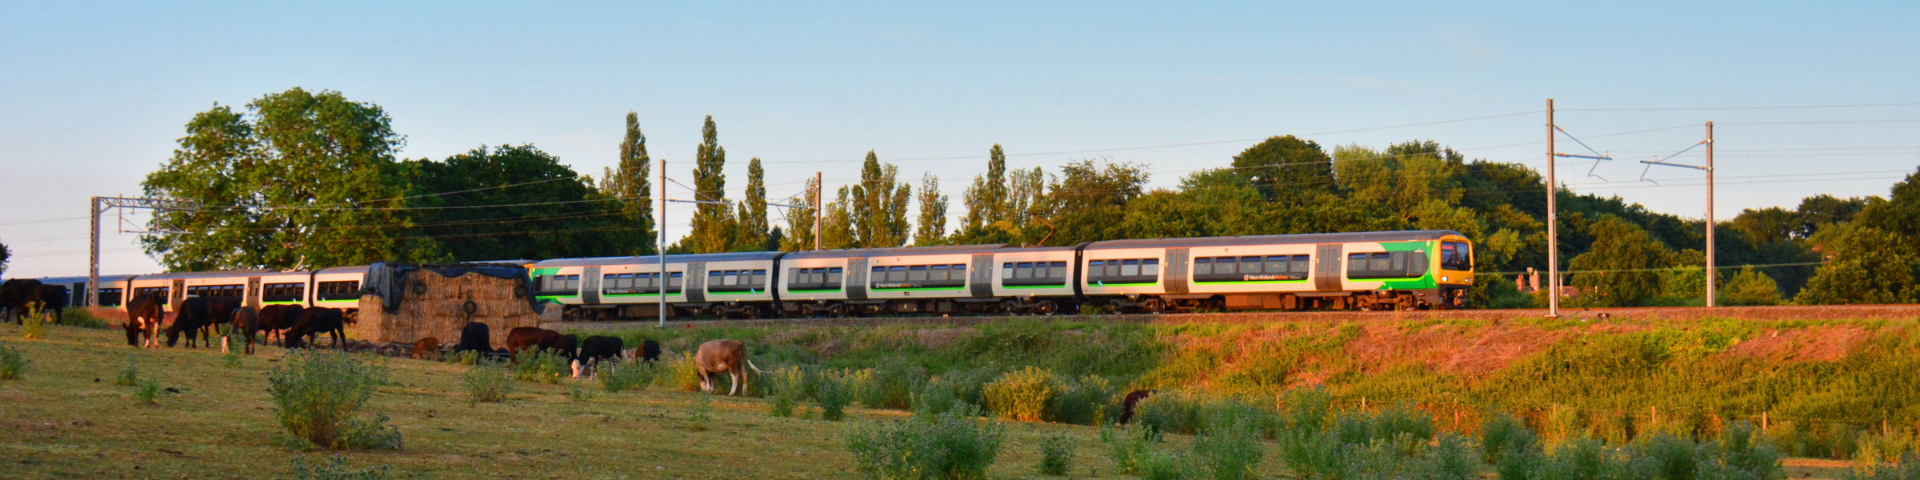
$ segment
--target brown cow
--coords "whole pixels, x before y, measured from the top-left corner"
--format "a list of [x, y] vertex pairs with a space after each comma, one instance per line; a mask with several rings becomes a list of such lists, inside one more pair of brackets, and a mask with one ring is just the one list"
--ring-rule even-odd
[[1122, 405], [1122, 412], [1118, 420], [1119, 425], [1126, 425], [1136, 414], [1138, 405], [1146, 399], [1157, 392], [1154, 390], [1135, 390], [1125, 395]]
[[517, 363], [517, 355], [522, 351], [537, 348], [544, 348], [566, 356], [571, 359], [573, 355], [572, 348], [566, 340], [571, 335], [563, 335], [558, 332], [534, 327], [517, 327], [510, 330], [507, 340], [507, 347], [511, 360]]
[[222, 353], [227, 353], [234, 333], [238, 333], [244, 338], [246, 342], [242, 352], [249, 355], [254, 353], [254, 344], [257, 330], [259, 329], [260, 317], [259, 311], [252, 307], [243, 306], [233, 310], [231, 324], [222, 337]]
[[282, 304], [278, 305], [269, 305], [260, 309], [260, 322], [259, 329], [267, 334], [262, 341], [273, 342], [275, 337], [279, 336], [284, 342], [283, 330], [290, 328], [297, 323], [304, 313], [305, 307], [298, 304]]
[[135, 295], [126, 305], [128, 321], [124, 326], [130, 346], [153, 348], [159, 348], [159, 335], [165, 316], [163, 306], [166, 300], [160, 295]]
[[435, 337], [427, 337], [416, 341], [410, 358], [421, 360], [437, 360], [440, 347], [440, 341]]
[[697, 351], [695, 359], [700, 373], [702, 391], [712, 393], [715, 389], [713, 376], [723, 373], [729, 374], [732, 385], [728, 395], [737, 395], [747, 393], [748, 377], [746, 369], [751, 368], [756, 372], [761, 372], [758, 368], [752, 365], [742, 341], [730, 339], [708, 341], [702, 344]]

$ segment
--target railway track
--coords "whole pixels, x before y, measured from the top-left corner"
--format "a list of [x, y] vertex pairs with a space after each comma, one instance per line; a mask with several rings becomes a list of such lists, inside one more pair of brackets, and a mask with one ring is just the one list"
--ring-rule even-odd
[[[754, 327], [813, 325], [822, 326], [874, 326], [900, 324], [965, 325], [1000, 322], [1018, 319], [1040, 319], [1068, 322], [1245, 323], [1292, 322], [1355, 322], [1464, 319], [1488, 321], [1503, 321], [1544, 318], [1548, 311], [1544, 309], [1381, 311], [1276, 311], [1209, 313], [1021, 316], [970, 315], [966, 316], [909, 316], [830, 318], [792, 318], [745, 320], [704, 319], [667, 321], [668, 328], [691, 328], [721, 326]], [[1562, 309], [1562, 318], [1594, 321], [1603, 320], [1638, 320], [1677, 321], [1723, 318], [1772, 321], [1861, 319], [1898, 320], [1920, 319], [1920, 303], [1879, 305], [1704, 307], [1661, 307]], [[616, 330], [655, 327], [657, 320], [624, 320], [620, 321], [580, 321], [543, 324], [547, 328], [585, 330]]]

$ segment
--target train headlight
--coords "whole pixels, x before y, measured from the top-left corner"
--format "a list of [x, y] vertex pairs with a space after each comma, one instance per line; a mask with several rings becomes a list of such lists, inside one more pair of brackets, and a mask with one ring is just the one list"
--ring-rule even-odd
[[1450, 281], [1450, 277], [1446, 276], [1441, 277], [1441, 281], [1446, 282]]

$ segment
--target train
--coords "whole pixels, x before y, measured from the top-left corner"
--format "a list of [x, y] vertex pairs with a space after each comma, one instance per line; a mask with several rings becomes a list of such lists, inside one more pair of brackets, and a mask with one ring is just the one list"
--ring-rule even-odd
[[[655, 317], [663, 303], [672, 317], [770, 318], [906, 314], [959, 314], [1152, 313], [1186, 311], [1345, 309], [1373, 310], [1465, 307], [1474, 280], [1473, 241], [1453, 230], [1397, 231], [1095, 241], [1072, 246], [1032, 247], [998, 244], [951, 246], [666, 255], [663, 269], [659, 255], [504, 261], [527, 267], [537, 300], [560, 307], [565, 320], [599, 320]], [[289, 303], [355, 310], [368, 266], [348, 266], [305, 271], [250, 270], [102, 277], [96, 305], [118, 306], [136, 294], [161, 294], [173, 304], [192, 296], [234, 296], [251, 305]], [[85, 279], [45, 279], [85, 292]]]

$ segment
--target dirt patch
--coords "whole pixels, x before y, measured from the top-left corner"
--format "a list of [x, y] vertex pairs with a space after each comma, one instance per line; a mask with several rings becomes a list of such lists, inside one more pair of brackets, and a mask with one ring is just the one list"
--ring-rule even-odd
[[1776, 329], [1739, 343], [1725, 350], [1721, 355], [1739, 358], [1750, 358], [1782, 363], [1822, 362], [1837, 361], [1856, 349], [1871, 337], [1871, 333], [1859, 326], [1847, 325], [1837, 325], [1792, 329]]
[[1528, 355], [1539, 352], [1565, 338], [1572, 332], [1568, 330], [1547, 330], [1524, 326], [1496, 326], [1489, 328], [1474, 338], [1471, 344], [1450, 356], [1438, 365], [1440, 371], [1470, 378], [1481, 376], [1503, 369], [1514, 362]]

